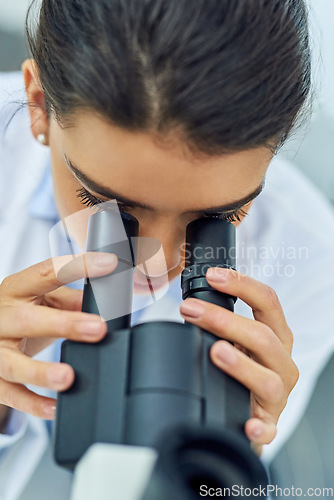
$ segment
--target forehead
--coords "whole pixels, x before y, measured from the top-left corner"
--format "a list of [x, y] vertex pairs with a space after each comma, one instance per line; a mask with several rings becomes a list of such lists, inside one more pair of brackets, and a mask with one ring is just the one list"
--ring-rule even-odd
[[189, 151], [188, 147], [176, 136], [160, 137], [153, 133], [128, 131], [112, 125], [93, 113], [84, 112], [76, 115], [70, 128], [62, 129], [53, 121], [51, 131], [56, 139], [59, 157], [65, 154], [86, 176], [98, 183], [136, 201], [150, 204], [158, 210], [183, 211], [198, 209], [232, 202], [247, 196], [261, 184], [273, 154], [264, 147], [218, 156], [206, 156]]

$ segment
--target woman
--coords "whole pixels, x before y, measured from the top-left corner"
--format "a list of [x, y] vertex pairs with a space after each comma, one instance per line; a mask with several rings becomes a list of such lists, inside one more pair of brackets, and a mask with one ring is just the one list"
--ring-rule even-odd
[[[252, 0], [247, 2], [224, 0], [103, 0], [77, 2], [73, 0], [43, 0], [36, 33], [28, 32], [32, 57], [22, 67], [30, 114], [32, 135], [44, 146], [52, 166], [53, 191], [59, 216], [64, 218], [96, 203], [116, 199], [121, 209], [134, 215], [140, 222], [140, 236], [154, 237], [162, 242], [170, 281], [178, 277], [182, 269], [182, 248], [186, 225], [193, 219], [213, 213], [229, 220], [239, 228], [248, 223], [246, 216], [263, 187], [269, 164], [295, 124], [308, 97], [310, 86], [310, 59], [305, 5], [302, 0]], [[54, 419], [55, 400], [28, 390], [26, 384], [59, 391], [68, 389], [75, 379], [71, 366], [30, 358], [59, 337], [95, 343], [103, 338], [107, 328], [100, 318], [80, 312], [82, 292], [61, 286], [84, 277], [82, 270], [73, 266], [62, 281], [58, 280], [51, 260], [38, 262], [32, 259], [25, 267], [6, 277], [0, 288], [0, 397], [2, 428], [5, 434], [13, 408], [43, 419]], [[211, 359], [219, 368], [246, 385], [252, 393], [252, 415], [244, 430], [258, 452], [275, 438], [278, 419], [298, 378], [298, 369], [291, 357], [293, 335], [276, 292], [271, 286], [241, 273], [214, 270], [206, 276], [212, 287], [236, 296], [251, 308], [253, 316], [246, 317], [194, 299], [184, 301], [180, 310], [183, 318], [212, 332], [221, 338], [212, 348]], [[115, 269], [117, 260], [106, 257], [97, 261], [93, 253], [86, 256], [92, 276], [104, 275]], [[158, 287], [162, 282], [158, 263], [152, 269], [151, 283]], [[278, 282], [294, 287], [293, 280], [283, 275]]]

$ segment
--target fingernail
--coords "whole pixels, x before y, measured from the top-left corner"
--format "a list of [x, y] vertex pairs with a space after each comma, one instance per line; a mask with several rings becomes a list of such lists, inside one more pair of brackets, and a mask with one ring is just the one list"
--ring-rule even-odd
[[259, 424], [253, 429], [252, 434], [252, 436], [255, 438], [260, 438], [262, 436], [263, 432], [263, 425]]
[[77, 322], [76, 325], [77, 332], [84, 335], [93, 336], [98, 336], [102, 334], [105, 330], [105, 325], [106, 324], [101, 321], [84, 321], [80, 322]]
[[69, 376], [69, 371], [67, 368], [63, 367], [53, 367], [48, 370], [47, 376], [49, 381], [53, 384], [60, 385], [66, 383], [67, 380]]
[[51, 405], [45, 405], [44, 408], [44, 414], [47, 420], [48, 419], [52, 420], [55, 418], [56, 412], [56, 407], [55, 405], [49, 406]]
[[226, 343], [224, 344], [218, 344], [215, 349], [215, 353], [219, 359], [224, 364], [228, 365], [232, 365], [236, 363], [237, 361], [237, 356], [234, 349], [230, 344]]
[[216, 267], [214, 268], [209, 268], [206, 274], [206, 277], [212, 281], [220, 282], [221, 283], [227, 281], [229, 270], [225, 268], [220, 268]]
[[198, 301], [195, 299], [189, 298], [191, 299], [187, 299], [183, 302], [182, 302], [180, 310], [182, 314], [186, 316], [191, 318], [196, 319], [200, 317], [204, 314], [204, 308], [202, 304]]
[[115, 254], [107, 253], [98, 253], [98, 254], [94, 256], [94, 264], [98, 267], [106, 267], [110, 266], [115, 263], [115, 262], [117, 258]]

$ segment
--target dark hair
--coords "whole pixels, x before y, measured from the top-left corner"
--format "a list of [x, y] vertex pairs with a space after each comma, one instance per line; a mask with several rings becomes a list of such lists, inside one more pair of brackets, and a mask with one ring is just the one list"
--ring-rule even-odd
[[311, 70], [306, 7], [303, 0], [43, 0], [36, 29], [29, 28], [29, 11], [26, 24], [30, 51], [38, 66], [48, 115], [52, 113], [63, 127], [70, 126], [73, 113], [81, 109], [94, 110], [114, 124], [132, 131], [156, 131], [163, 134], [176, 130], [191, 147], [208, 154], [219, 154], [265, 145], [276, 148], [284, 142], [296, 121], [310, 90]]

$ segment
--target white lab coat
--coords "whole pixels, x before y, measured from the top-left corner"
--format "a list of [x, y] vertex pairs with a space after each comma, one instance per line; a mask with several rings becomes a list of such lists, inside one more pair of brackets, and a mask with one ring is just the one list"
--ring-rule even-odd
[[[276, 158], [272, 163], [267, 174], [265, 191], [254, 201], [249, 214], [237, 229], [238, 265], [240, 270], [273, 287], [280, 298], [288, 323], [295, 335], [293, 357], [300, 371], [300, 378], [279, 421], [278, 434], [273, 443], [264, 449], [263, 459], [269, 463], [296, 427], [308, 403], [319, 374], [332, 354], [334, 345], [333, 307], [334, 301], [334, 212], [332, 206], [295, 166]], [[0, 74], [0, 241], [1, 245], [0, 279], [50, 257], [48, 235], [55, 221], [50, 206], [48, 191], [38, 192], [50, 162], [49, 149], [38, 144], [30, 133], [27, 109], [19, 113], [3, 136], [4, 125], [15, 108], [15, 102], [24, 99], [22, 74]], [[0, 435], [0, 500], [10, 500], [19, 498], [47, 447], [49, 436], [45, 423], [39, 419], [13, 411], [7, 435]], [[141, 321], [160, 319], [183, 321], [178, 311], [181, 298], [176, 280], [170, 291], [164, 298], [143, 311]], [[39, 355], [39, 359], [49, 360], [57, 358], [58, 350], [52, 346]], [[251, 309], [239, 300], [236, 304], [236, 313], [252, 318]], [[40, 498], [48, 497], [48, 492], [40, 490]], [[43, 478], [37, 476], [35, 481], [43, 483]]]

